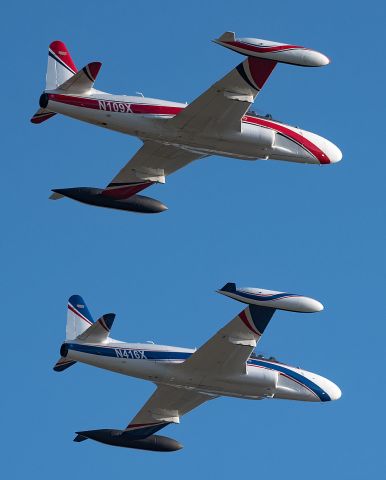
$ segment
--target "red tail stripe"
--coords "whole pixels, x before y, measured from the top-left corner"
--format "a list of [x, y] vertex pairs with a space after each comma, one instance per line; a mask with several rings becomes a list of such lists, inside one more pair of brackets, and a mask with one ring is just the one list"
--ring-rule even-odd
[[68, 50], [65, 44], [61, 41], [53, 41], [50, 45], [49, 47], [61, 60], [63, 62], [71, 69], [75, 72], [79, 71], [78, 70], [74, 63]]
[[70, 310], [78, 316], [83, 320], [91, 325], [94, 324], [79, 312], [70, 304], [68, 304], [68, 309]]
[[[100, 106], [99, 102], [101, 101], [107, 104], [109, 102], [112, 104], [122, 104], [130, 106], [130, 113], [141, 114], [151, 114], [174, 115], [180, 112], [183, 108], [179, 107], [159, 105], [143, 104], [136, 104], [125, 102], [121, 102], [114, 100], [105, 100], [103, 99], [99, 100], [81, 97], [74, 97], [69, 95], [49, 94], [49, 100], [74, 106], [100, 110]], [[108, 111], [118, 112], [118, 110], [105, 110]]]

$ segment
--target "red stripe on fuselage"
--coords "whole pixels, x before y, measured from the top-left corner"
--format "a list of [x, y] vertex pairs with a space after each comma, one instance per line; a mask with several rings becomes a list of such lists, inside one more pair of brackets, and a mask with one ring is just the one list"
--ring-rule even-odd
[[137, 104], [129, 102], [101, 99], [94, 99], [82, 97], [77, 97], [68, 95], [54, 94], [48, 94], [50, 101], [61, 103], [78, 107], [88, 108], [102, 111], [118, 113], [146, 114], [161, 115], [176, 115], [184, 108], [172, 106], [147, 104]]
[[[67, 104], [72, 106], [92, 109], [109, 112], [120, 113], [126, 113], [148, 115], [176, 115], [185, 107], [179, 107], [149, 104], [138, 104], [127, 102], [122, 102], [111, 100], [95, 99], [57, 94], [48, 94], [50, 101]], [[297, 143], [308, 151], [322, 164], [327, 164], [331, 163], [329, 158], [319, 147], [302, 135], [281, 124], [269, 120], [247, 115], [240, 120], [248, 123], [259, 126], [272, 129], [284, 135]], [[260, 83], [268, 72], [270, 68], [275, 66], [268, 65], [264, 75], [260, 79]], [[249, 64], [252, 69], [251, 74], [254, 75], [255, 66], [253, 62]], [[256, 69], [258, 64], [256, 62]]]
[[248, 123], [272, 129], [284, 135], [297, 143], [308, 151], [322, 164], [327, 164], [331, 163], [329, 158], [319, 147], [302, 135], [281, 124], [275, 122], [260, 118], [245, 115], [242, 120]]

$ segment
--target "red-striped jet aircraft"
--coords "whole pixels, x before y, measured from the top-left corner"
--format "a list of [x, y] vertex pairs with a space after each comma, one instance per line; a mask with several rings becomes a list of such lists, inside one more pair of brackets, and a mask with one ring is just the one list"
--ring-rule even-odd
[[234, 32], [227, 32], [214, 42], [246, 56], [245, 60], [196, 99], [190, 105], [139, 96], [114, 95], [94, 89], [94, 83], [101, 66], [100, 62], [93, 62], [78, 71], [64, 43], [56, 40], [50, 44], [45, 90], [40, 99], [40, 108], [30, 121], [40, 123], [59, 113], [83, 121], [140, 138], [144, 142], [141, 148], [104, 189], [84, 187], [53, 190], [52, 199], [67, 197], [92, 205], [144, 213], [157, 213], [167, 208], [160, 202], [137, 193], [155, 183], [164, 183], [167, 176], [195, 160], [211, 155], [218, 155], [246, 160], [267, 159], [323, 165], [338, 162], [342, 157], [341, 151], [332, 143], [319, 135], [274, 120], [269, 116], [258, 116], [248, 110], [278, 62], [311, 67], [322, 66], [329, 63], [329, 59], [321, 53], [299, 46], [248, 38], [236, 39]]

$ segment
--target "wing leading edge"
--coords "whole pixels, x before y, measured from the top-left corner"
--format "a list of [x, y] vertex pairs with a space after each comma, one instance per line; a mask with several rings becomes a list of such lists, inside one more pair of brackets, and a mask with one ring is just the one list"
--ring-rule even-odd
[[218, 132], [241, 131], [241, 120], [261, 90], [276, 65], [276, 61], [259, 58], [249, 57], [214, 84], [176, 116], [169, 120], [170, 125], [187, 132], [201, 132], [208, 128], [214, 133]]
[[246, 374], [246, 362], [259, 341], [265, 330], [275, 311], [275, 308], [263, 307], [254, 305], [250, 305], [239, 313], [234, 319], [221, 329], [185, 361], [182, 367], [187, 369], [202, 377], [201, 373], [205, 371], [205, 377], [201, 378], [201, 382], [213, 378], [235, 374]]

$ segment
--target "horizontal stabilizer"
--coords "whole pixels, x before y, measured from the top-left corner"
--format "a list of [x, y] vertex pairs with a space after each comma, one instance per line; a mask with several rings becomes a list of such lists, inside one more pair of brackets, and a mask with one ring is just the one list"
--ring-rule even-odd
[[42, 108], [39, 108], [39, 109], [33, 116], [30, 121], [35, 124], [39, 124], [51, 118], [56, 115], [56, 113]]
[[256, 288], [238, 288], [235, 283], [228, 283], [217, 292], [246, 304], [255, 305], [277, 309], [285, 310], [304, 313], [308, 313], [317, 312], [323, 310], [323, 305], [315, 299], [296, 294], [268, 290]]
[[102, 316], [92, 325], [85, 331], [77, 337], [77, 340], [83, 341], [87, 341], [89, 343], [102, 343], [106, 341], [108, 337], [113, 323], [115, 318], [115, 313], [110, 313]]
[[49, 199], [52, 200], [58, 200], [64, 198], [65, 198], [65, 196], [61, 194], [54, 191], [50, 196]]
[[274, 42], [255, 38], [236, 38], [235, 32], [225, 32], [223, 35], [213, 41], [218, 44], [249, 57], [256, 57], [279, 62], [292, 64], [300, 66], [314, 67], [327, 65], [331, 62], [325, 55], [319, 52], [297, 45]]
[[70, 367], [76, 363], [76, 361], [69, 360], [63, 357], [61, 357], [57, 362], [53, 368], [54, 371], [59, 372], [63, 371]]
[[58, 87], [58, 89], [72, 94], [84, 94], [88, 92], [93, 86], [98, 74], [102, 64], [99, 62], [92, 62], [79, 71]]

